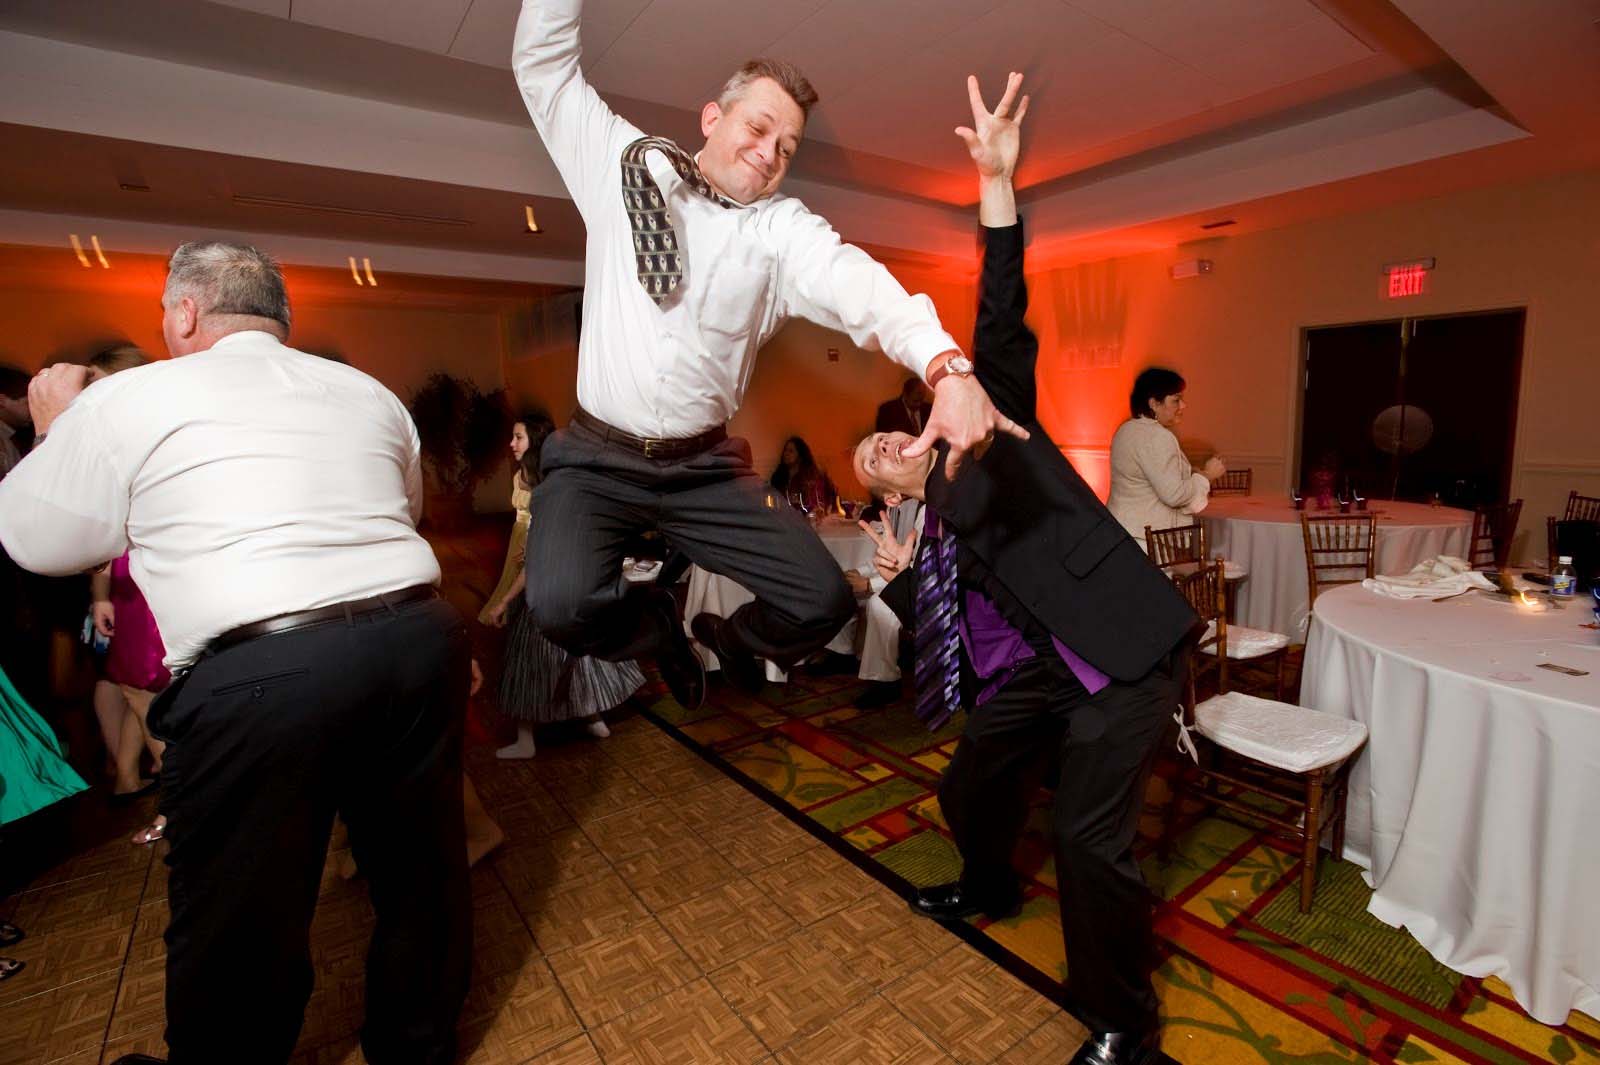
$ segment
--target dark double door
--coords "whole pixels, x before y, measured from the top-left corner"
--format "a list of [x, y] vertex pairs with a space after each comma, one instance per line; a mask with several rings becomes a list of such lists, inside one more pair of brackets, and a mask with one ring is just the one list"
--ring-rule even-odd
[[1330, 469], [1370, 497], [1428, 500], [1436, 494], [1444, 504], [1465, 507], [1506, 499], [1509, 491], [1525, 311], [1520, 309], [1443, 317], [1415, 318], [1307, 330], [1305, 389], [1301, 422], [1300, 485], [1309, 486]]

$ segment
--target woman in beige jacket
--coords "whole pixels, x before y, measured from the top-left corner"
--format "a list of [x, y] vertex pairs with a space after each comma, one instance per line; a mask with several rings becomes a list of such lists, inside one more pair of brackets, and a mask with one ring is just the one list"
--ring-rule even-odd
[[1175, 371], [1150, 367], [1136, 378], [1130, 398], [1132, 417], [1116, 430], [1110, 449], [1111, 481], [1108, 509], [1145, 550], [1145, 527], [1158, 529], [1190, 524], [1208, 503], [1211, 483], [1226, 470], [1220, 457], [1212, 456], [1200, 472], [1194, 470], [1181, 448], [1173, 429], [1182, 418], [1186, 405], [1183, 394], [1187, 382]]

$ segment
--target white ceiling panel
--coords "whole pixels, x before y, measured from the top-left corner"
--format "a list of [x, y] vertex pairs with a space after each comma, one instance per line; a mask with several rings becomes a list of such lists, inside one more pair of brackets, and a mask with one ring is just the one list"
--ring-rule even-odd
[[600, 90], [697, 111], [742, 61], [768, 53], [773, 44], [823, 6], [826, 0], [654, 0], [591, 69], [591, 79]]
[[1234, 41], [1248, 41], [1264, 33], [1285, 29], [1313, 16], [1326, 18], [1307, 0], [1091, 0], [1063, 0], [1071, 6], [1178, 58], [1211, 51]]
[[210, 2], [226, 6], [283, 18], [288, 18], [290, 14], [291, 0], [210, 0]]
[[[514, 31], [522, 0], [473, 0], [449, 53], [455, 57], [499, 68], [508, 68]], [[650, 4], [651, 0], [589, 0], [584, 6], [580, 33], [583, 50], [582, 62], [585, 69], [592, 67], [642, 11]]]
[[[951, 130], [970, 121], [964, 84], [967, 73], [977, 73], [992, 105], [1003, 86], [1005, 72], [1016, 68], [1027, 73], [1026, 90], [1038, 95], [1042, 106], [1029, 113], [1030, 141], [1080, 149], [1084, 139], [1073, 132], [1069, 117], [1086, 103], [1102, 98], [1115, 99], [1133, 129], [1142, 129], [1171, 119], [1173, 86], [1181, 84], [1185, 93], [1198, 95], [1197, 110], [1208, 87], [1193, 72], [1149, 46], [1056, 0], [1012, 0], [917, 56], [916, 61], [875, 77], [841, 100], [823, 104], [839, 144], [946, 170], [965, 168], [965, 157]], [[1141, 114], [1140, 100], [1150, 100], [1150, 114]]]
[[294, 0], [291, 15], [293, 21], [358, 35], [418, 49], [442, 53], [447, 51], [472, 0]]
[[876, 0], [872, 4], [853, 0], [833, 0], [771, 46], [771, 54], [794, 62], [804, 70], [824, 100], [835, 99], [887, 69], [898, 71], [918, 61], [919, 52], [974, 22], [1002, 0]]
[[1285, 29], [1271, 32], [1247, 42], [1235, 42], [1215, 52], [1187, 60], [1197, 69], [1211, 77], [1234, 96], [1243, 96], [1280, 87], [1361, 61], [1373, 55], [1373, 51], [1332, 20], [1318, 17]]

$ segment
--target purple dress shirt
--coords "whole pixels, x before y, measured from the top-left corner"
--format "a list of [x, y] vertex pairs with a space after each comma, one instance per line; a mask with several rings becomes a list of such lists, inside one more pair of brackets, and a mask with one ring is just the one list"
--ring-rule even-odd
[[[961, 590], [964, 597], [960, 614], [960, 636], [974, 674], [984, 683], [975, 700], [975, 706], [982, 706], [1008, 683], [1021, 664], [1035, 657], [1035, 652], [1022, 633], [1005, 618], [993, 602], [979, 590], [968, 587]], [[1089, 664], [1053, 635], [1050, 640], [1056, 652], [1089, 694], [1093, 695], [1109, 685], [1109, 676]], [[936, 538], [941, 535], [941, 523], [930, 506], [926, 509], [924, 534]]]

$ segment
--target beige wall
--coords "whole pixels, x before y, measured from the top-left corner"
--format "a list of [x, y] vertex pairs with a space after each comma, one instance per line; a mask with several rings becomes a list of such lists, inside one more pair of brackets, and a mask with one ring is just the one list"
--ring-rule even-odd
[[[1104, 489], [1108, 439], [1127, 413], [1126, 395], [1138, 370], [1157, 363], [1177, 367], [1188, 379], [1190, 405], [1181, 434], [1191, 452], [1223, 454], [1233, 466], [1252, 466], [1258, 491], [1286, 491], [1296, 462], [1301, 332], [1311, 326], [1526, 306], [1527, 318], [1512, 492], [1526, 499], [1518, 548], [1521, 558], [1542, 557], [1545, 515], [1558, 511], [1570, 489], [1600, 495], [1600, 432], [1595, 425], [1600, 366], [1600, 173], [1591, 171], [1523, 184], [1480, 190], [1168, 251], [1039, 273], [1031, 278], [1032, 320], [1041, 337], [1041, 415], [1046, 426], [1091, 482]], [[1382, 264], [1425, 256], [1438, 258], [1428, 294], [1403, 301], [1382, 298]], [[1170, 263], [1195, 256], [1214, 260], [1215, 273], [1175, 282], [1166, 275]]]
[[[296, 301], [291, 344], [305, 351], [336, 356], [379, 379], [404, 399], [433, 372], [440, 369], [471, 379], [487, 391], [501, 383], [501, 329], [496, 313], [321, 304], [311, 301]], [[0, 320], [6, 324], [0, 338], [0, 360], [31, 371], [54, 359], [84, 357], [105, 341], [130, 340], [153, 354], [165, 355], [160, 329], [159, 289], [153, 295], [97, 294], [44, 290], [0, 289]]]
[[[362, 306], [296, 298], [291, 344], [305, 351], [337, 356], [381, 381], [405, 401], [430, 373], [444, 371], [470, 379], [487, 391], [501, 386], [501, 324], [497, 312], [392, 306]], [[159, 281], [144, 291], [134, 292], [0, 286], [0, 361], [31, 371], [59, 359], [81, 360], [108, 342], [131, 341], [153, 354], [165, 355], [160, 329]], [[489, 485], [478, 491], [479, 507], [505, 507], [505, 486]]]

